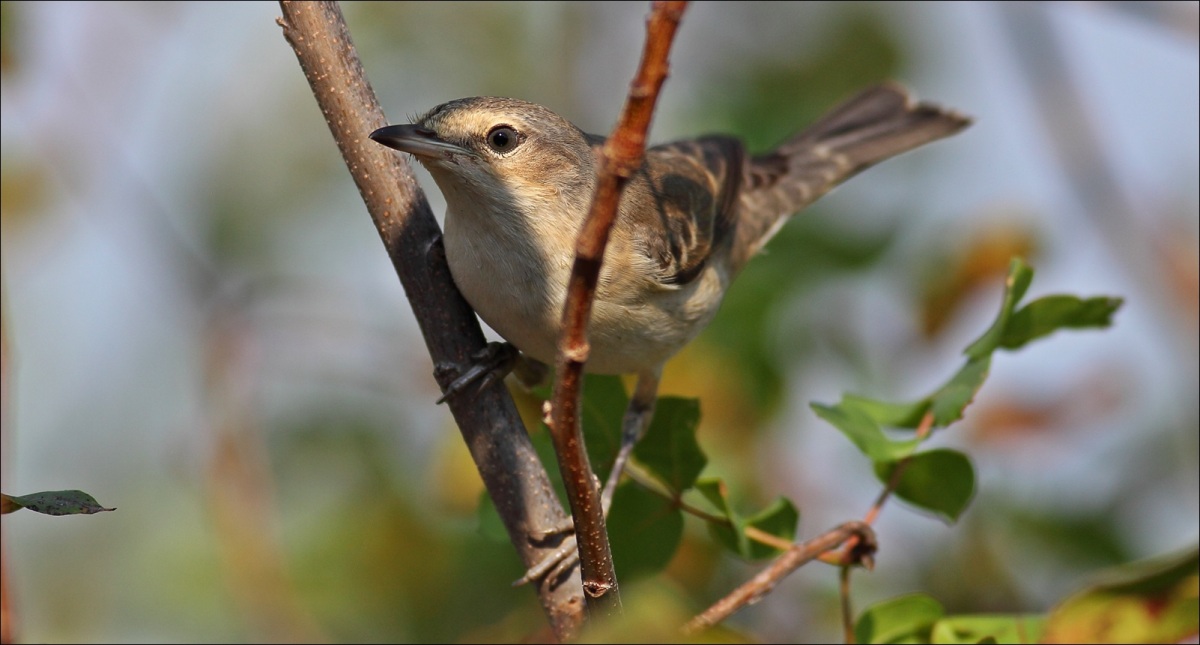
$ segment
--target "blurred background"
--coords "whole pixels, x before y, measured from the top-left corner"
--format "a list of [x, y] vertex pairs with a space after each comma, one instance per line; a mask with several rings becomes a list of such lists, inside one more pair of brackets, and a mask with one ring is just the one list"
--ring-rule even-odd
[[[2, 3], [2, 89], [3, 489], [8, 495], [80, 487], [119, 511], [85, 518], [3, 515], [3, 566], [17, 634], [22, 642], [417, 641], [537, 640], [549, 634], [532, 591], [507, 588], [522, 568], [510, 545], [481, 532], [476, 514], [482, 486], [431, 375], [431, 364], [397, 279], [276, 20], [275, 3]], [[875, 573], [854, 576], [854, 606], [925, 590], [954, 612], [1045, 611], [1101, 567], [1194, 544], [1198, 530], [1198, 122], [1198, 3], [737, 3], [694, 3], [684, 18], [652, 134], [655, 142], [713, 132], [735, 133], [763, 151], [864, 85], [891, 78], [977, 119], [968, 131], [858, 176], [791, 223], [738, 280], [712, 328], [667, 367], [663, 392], [701, 399], [700, 443], [746, 509], [785, 494], [801, 508], [801, 538], [863, 515], [879, 490], [866, 459], [807, 406], [848, 392], [906, 400], [926, 394], [961, 366], [960, 350], [986, 327], [997, 309], [1009, 256], [1023, 254], [1037, 270], [1029, 298], [1057, 292], [1125, 297], [1113, 330], [1059, 334], [994, 361], [992, 375], [964, 420], [934, 440], [972, 454], [979, 476], [976, 498], [953, 527], [891, 503], [877, 525], [882, 547]], [[483, 4], [345, 3], [344, 10], [365, 69], [393, 123], [454, 98], [495, 93], [543, 103], [592, 133], [611, 130], [641, 50], [645, 2]], [[623, 585], [626, 605], [667, 615], [697, 612], [760, 568], [719, 551], [699, 521], [689, 520], [681, 550], [665, 574]], [[839, 639], [835, 570], [810, 564], [729, 625], [766, 642]], [[439, 217], [444, 202], [424, 171], [418, 171]]]

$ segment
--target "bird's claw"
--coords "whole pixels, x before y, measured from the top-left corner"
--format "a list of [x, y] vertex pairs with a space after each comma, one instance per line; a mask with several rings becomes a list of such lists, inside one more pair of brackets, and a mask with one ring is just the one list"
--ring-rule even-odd
[[559, 580], [568, 570], [579, 562], [579, 557], [575, 535], [569, 535], [562, 543], [559, 548], [528, 569], [523, 576], [512, 583], [513, 587], [520, 586], [547, 577], [551, 580]]
[[445, 387], [443, 395], [436, 401], [441, 405], [452, 396], [462, 392], [473, 382], [480, 381], [479, 389], [483, 389], [503, 378], [512, 371], [518, 360], [519, 353], [515, 346], [509, 343], [492, 342], [471, 356], [471, 360], [465, 369], [456, 364], [444, 364], [437, 367], [438, 375], [448, 372], [461, 372]]

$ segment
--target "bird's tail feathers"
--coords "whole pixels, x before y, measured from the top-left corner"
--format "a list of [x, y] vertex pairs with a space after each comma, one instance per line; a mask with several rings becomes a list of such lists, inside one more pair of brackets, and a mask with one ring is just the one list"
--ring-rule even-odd
[[970, 124], [970, 118], [928, 103], [914, 103], [904, 88], [896, 83], [885, 83], [868, 89], [836, 107], [815, 123], [769, 153], [751, 159], [747, 165], [741, 196], [738, 238], [742, 243], [736, 246], [747, 251], [746, 260], [766, 243], [787, 217], [797, 212], [848, 178], [881, 161], [958, 132]]

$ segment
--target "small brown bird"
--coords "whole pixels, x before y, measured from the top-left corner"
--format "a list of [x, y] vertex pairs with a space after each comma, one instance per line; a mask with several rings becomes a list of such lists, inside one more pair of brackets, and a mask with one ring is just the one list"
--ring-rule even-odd
[[[903, 87], [889, 83], [870, 88], [835, 108], [814, 124], [766, 154], [750, 157], [739, 140], [726, 136], [709, 136], [649, 147], [643, 165], [625, 187], [604, 259], [588, 334], [591, 350], [586, 370], [597, 373], [637, 373], [638, 383], [625, 418], [622, 448], [605, 489], [606, 511], [621, 467], [649, 423], [663, 364], [711, 322], [732, 279], [791, 216], [846, 179], [875, 163], [962, 130], [970, 119], [927, 103], [913, 103]], [[544, 363], [554, 362], [576, 238], [590, 207], [596, 181], [597, 153], [605, 138], [586, 133], [544, 106], [509, 98], [479, 97], [454, 100], [436, 107], [410, 125], [385, 126], [369, 135], [377, 142], [414, 155], [429, 171], [447, 200], [444, 240], [448, 263], [456, 285], [484, 321], [526, 355]]]

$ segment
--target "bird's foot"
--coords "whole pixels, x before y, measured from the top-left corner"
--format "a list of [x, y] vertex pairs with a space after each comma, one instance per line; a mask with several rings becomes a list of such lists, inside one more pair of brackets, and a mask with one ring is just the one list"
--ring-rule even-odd
[[503, 378], [512, 371], [516, 365], [520, 354], [516, 347], [509, 343], [491, 342], [481, 350], [472, 355], [469, 365], [443, 363], [436, 366], [435, 376], [440, 377], [448, 373], [457, 373], [456, 377], [446, 387], [442, 396], [438, 399], [437, 404], [443, 403], [451, 397], [463, 391], [474, 382], [479, 381], [478, 389], [482, 389]]
[[564, 575], [573, 567], [580, 563], [575, 534], [571, 534], [564, 539], [558, 549], [548, 555], [527, 570], [523, 576], [512, 583], [513, 587], [523, 585], [544, 578], [554, 581], [561, 581]]

